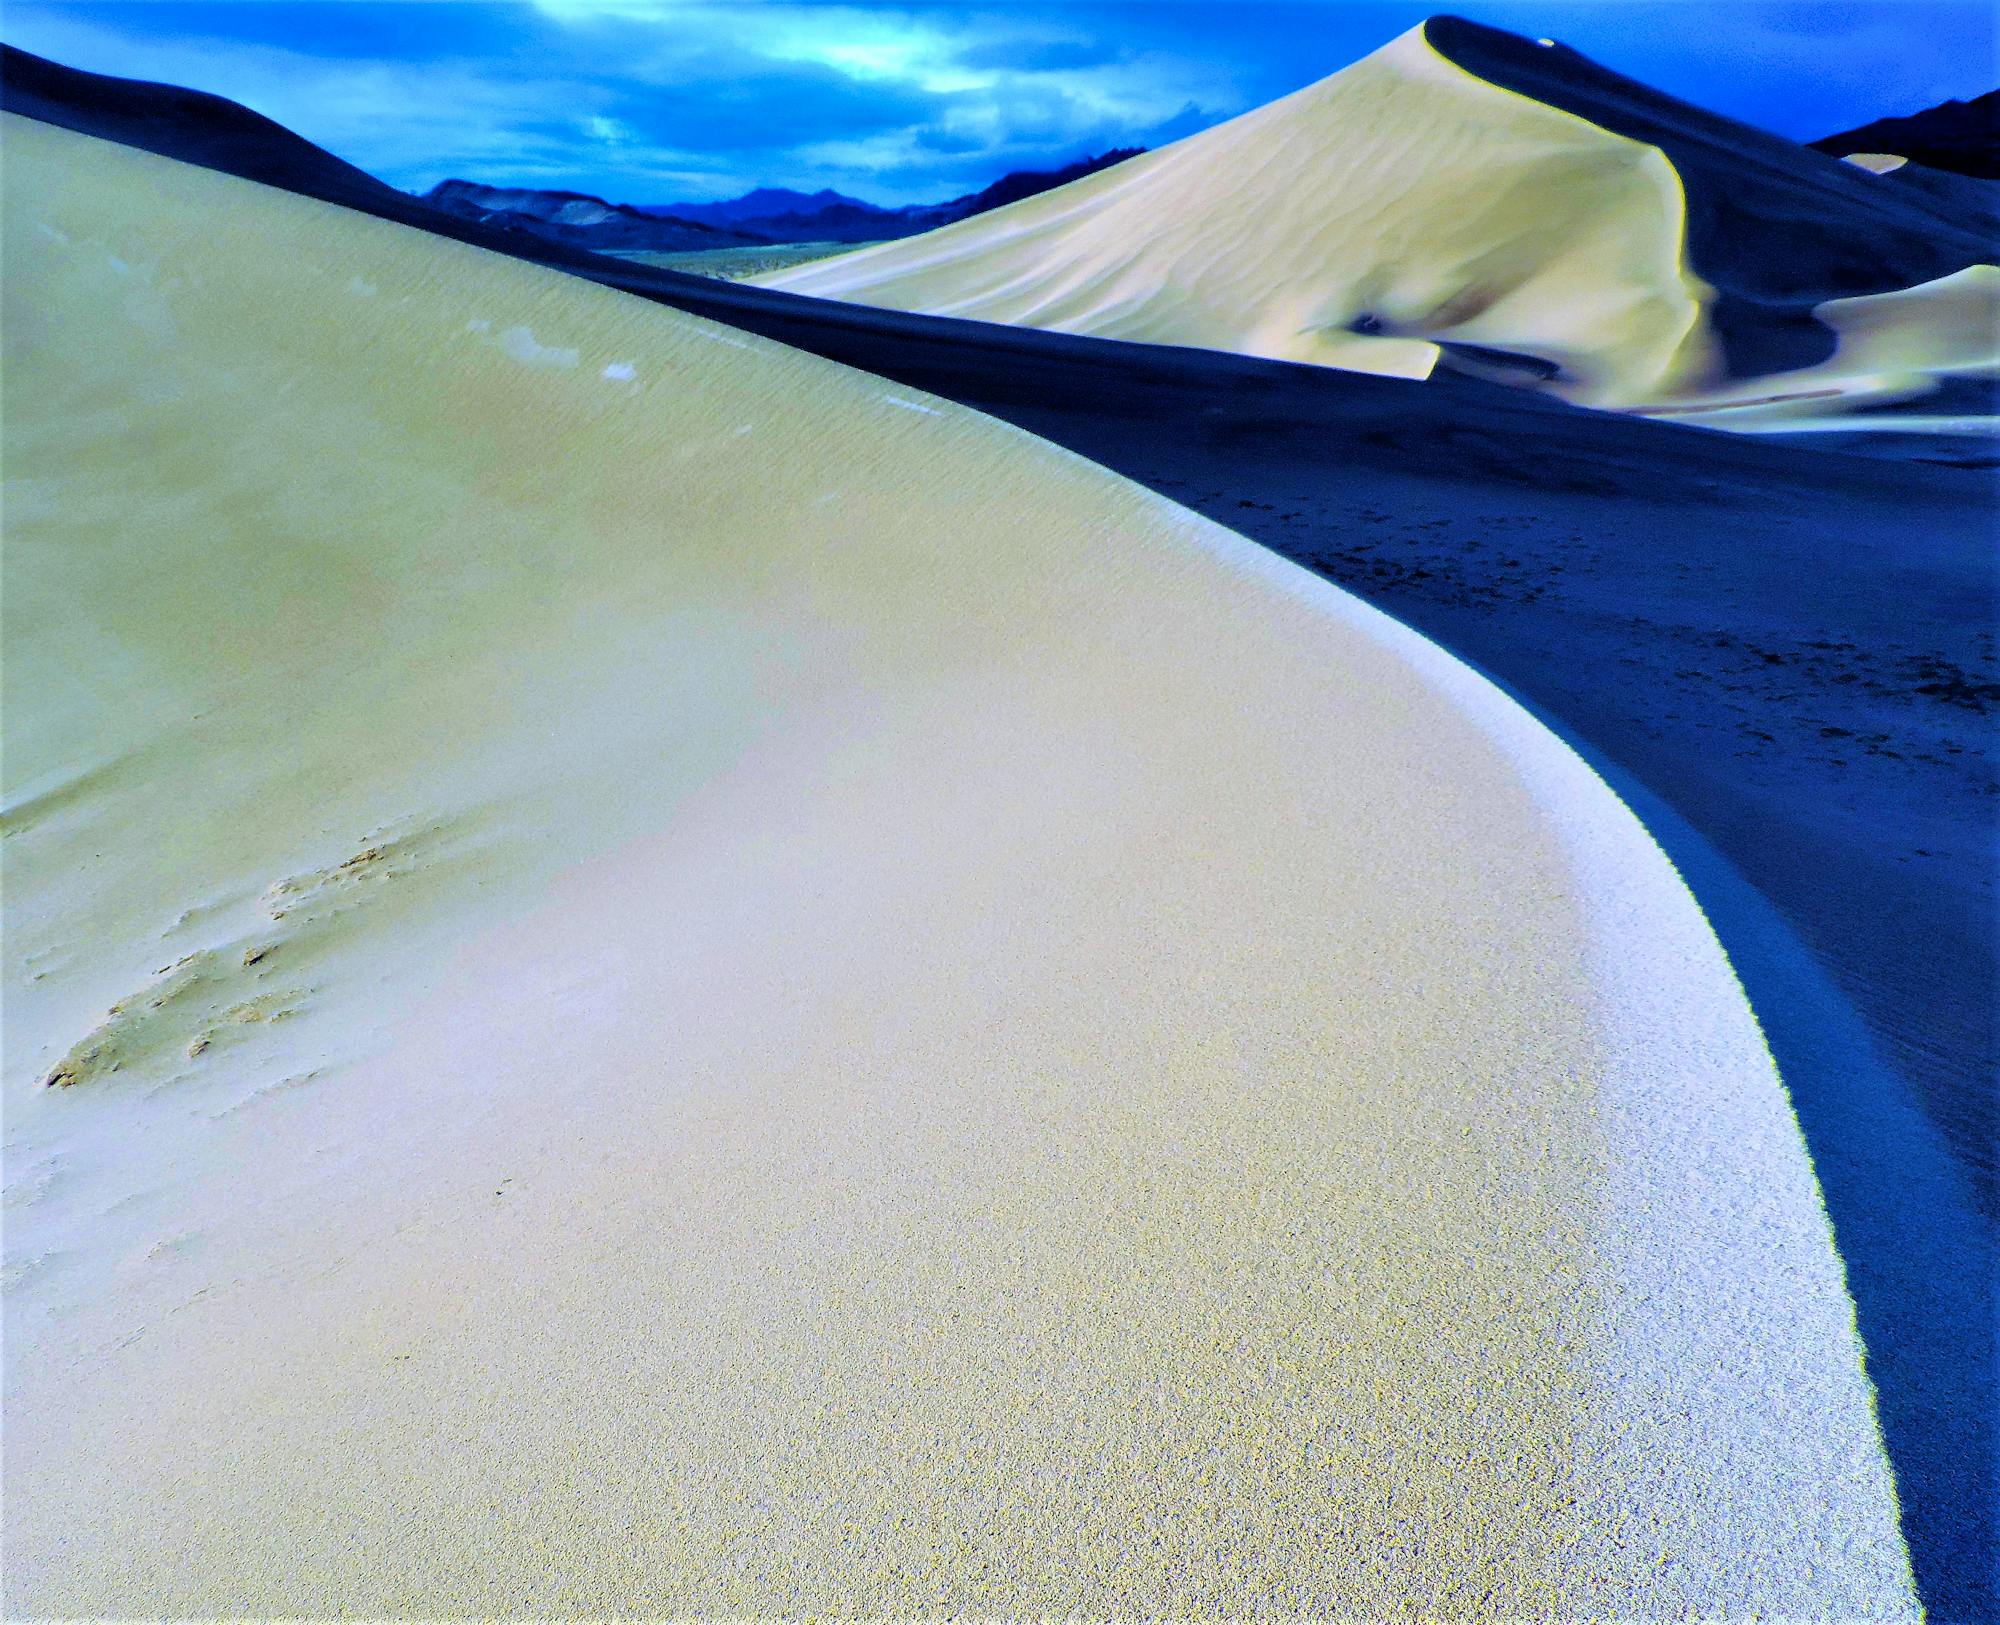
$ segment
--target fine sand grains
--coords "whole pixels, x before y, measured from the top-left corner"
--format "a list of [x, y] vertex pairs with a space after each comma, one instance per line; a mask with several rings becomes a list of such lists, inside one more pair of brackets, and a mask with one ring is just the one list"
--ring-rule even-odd
[[[6, 1589], [16, 1614], [1115, 1613], [1908, 1615], [1915, 1609], [1841, 1275], [1793, 1122], [1741, 995], [1689, 896], [1631, 817], [1576, 759], [1466, 668], [1303, 573], [1075, 458], [948, 404], [575, 281], [247, 184], [10, 118], [6, 124]], [[111, 1066], [49, 1080], [137, 989], [170, 994]], [[285, 989], [285, 1019], [227, 1023], [242, 985]]]

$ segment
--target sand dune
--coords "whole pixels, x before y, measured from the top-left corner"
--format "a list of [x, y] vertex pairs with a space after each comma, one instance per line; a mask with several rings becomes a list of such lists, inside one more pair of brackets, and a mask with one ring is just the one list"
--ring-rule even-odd
[[1660, 153], [1552, 108], [1497, 91], [1432, 50], [1420, 27], [1333, 77], [1216, 128], [1050, 193], [932, 234], [769, 275], [765, 285], [889, 306], [1422, 377], [1437, 364], [1441, 339], [1526, 352], [1561, 363], [1576, 398], [1608, 404], [1650, 398], [1714, 367], [1700, 317], [1700, 291], [1681, 268], [1682, 201], [1675, 172]]
[[[0, 47], [0, 104], [53, 123], [236, 173], [578, 276], [983, 409], [1193, 506], [1357, 592], [1486, 668], [1662, 801], [1649, 809], [1744, 977], [1805, 1128], [1850, 1277], [1920, 1591], [1935, 1617], [1982, 1617], [1992, 1603], [1981, 1535], [1991, 1522], [1993, 1279], [1980, 1191], [1992, 1189], [1993, 931], [1986, 795], [1964, 700], [1988, 685], [1992, 585], [1990, 481], [1928, 458], [1987, 455], [1980, 441], [1828, 432], [1811, 443], [1923, 450], [1923, 463], [1807, 453], [1765, 437], [1718, 438], [1665, 419], [1573, 411], [1551, 396], [1444, 372], [1425, 382], [871, 309], [646, 269], [456, 220], [351, 172], [320, 150], [217, 99], [76, 72]], [[1739, 126], [1714, 131], [1707, 152], [1759, 208], [1781, 206], [1795, 148], [1772, 136], [1753, 165]], [[1746, 624], [1758, 630], [1691, 652], [1688, 627]], [[1908, 212], [1865, 174], [1853, 206]], [[1965, 379], [1929, 399], [1978, 403], [1979, 382]], [[1905, 283], [1928, 275], [1915, 253], [1896, 268]], [[1766, 275], [1813, 256], [1788, 253], [1761, 263]]]
[[1892, 191], [1825, 156], [1674, 103], [1562, 49], [1439, 18], [1326, 79], [1218, 127], [1023, 203], [922, 236], [760, 276], [765, 286], [868, 304], [1417, 377], [1458, 365], [1600, 407], [1705, 410], [1726, 427], [1734, 404], [1753, 398], [1767, 427], [1773, 399], [1796, 400], [1805, 414], [1920, 394], [1936, 372], [1991, 368], [1990, 344], [1940, 346], [1924, 333], [1888, 358], [1879, 342], [1858, 355], [1816, 306], [1950, 276], [1989, 256], [1995, 200], [1964, 180], [1946, 201], [1890, 181]]
[[2000, 377], [2000, 266], [1976, 265], [1932, 282], [1886, 293], [1831, 300], [1816, 307], [1813, 315], [1838, 337], [1836, 359], [1820, 367], [1771, 378], [1745, 378], [1690, 403], [1651, 409], [1715, 427], [1799, 431], [1831, 418], [1847, 429], [1866, 422], [1907, 425], [1911, 416], [1855, 417], [1852, 408], [1923, 400], [1946, 379]]
[[7, 1577], [11, 1612], [1105, 1611], [1914, 1612], [1846, 1295], [1796, 1129], [1740, 993], [1693, 902], [1627, 811], [1527, 715], [1423, 641], [1217, 527], [992, 420], [704, 322], [345, 212], [9, 117], [6, 123]]

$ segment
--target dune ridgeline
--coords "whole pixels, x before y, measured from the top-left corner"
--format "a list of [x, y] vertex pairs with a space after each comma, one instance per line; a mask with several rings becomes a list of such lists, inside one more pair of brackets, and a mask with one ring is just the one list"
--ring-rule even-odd
[[1694, 902], [1635, 820], [1573, 754], [1470, 670], [1329, 586], [1096, 467], [960, 407], [574, 279], [267, 188], [9, 116], [6, 120], [7, 1600], [13, 1614], [1395, 1612], [1912, 1616], [1915, 1604], [1847, 1294], [1797, 1129], [1743, 997]]
[[1937, 396], [1941, 381], [1990, 376], [2000, 367], [2000, 273], [1991, 262], [2000, 228], [2000, 186], [1908, 166], [1883, 175], [1671, 100], [1559, 46], [1439, 17], [1314, 85], [1212, 129], [1007, 208], [916, 237], [760, 276], [765, 286], [866, 304], [1421, 378], [1443, 365], [1554, 392], [1579, 404], [1678, 416], [1723, 428], [1780, 429]]

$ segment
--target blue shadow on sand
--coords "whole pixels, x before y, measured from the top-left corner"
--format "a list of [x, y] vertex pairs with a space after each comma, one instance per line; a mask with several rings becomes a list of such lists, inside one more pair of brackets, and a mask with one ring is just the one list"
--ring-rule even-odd
[[1484, 669], [1480, 670], [1580, 754], [1637, 816], [1677, 869], [1711, 923], [1754, 1010], [1803, 1132], [1845, 1270], [1896, 1486], [1918, 1593], [1934, 1625], [2000, 1620], [2000, 1562], [1995, 1556], [1996, 1424], [1996, 1237], [1975, 1203], [1971, 1183], [1855, 1010], [1776, 908], [1670, 805]]

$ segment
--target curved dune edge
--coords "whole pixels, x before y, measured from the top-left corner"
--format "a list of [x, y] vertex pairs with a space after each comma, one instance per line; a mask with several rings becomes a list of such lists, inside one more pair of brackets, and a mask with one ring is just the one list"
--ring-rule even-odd
[[587, 285], [236, 181], [7, 119], [8, 1590], [16, 1613], [807, 1610], [1914, 1614], [1846, 1294], [1801, 1145], [1749, 1012], [1693, 902], [1636, 822], [1574, 756], [1466, 667], [1323, 583], [1088, 464], [954, 406]]
[[1596, 407], [1693, 416], [1715, 428], [1762, 428], [1929, 393], [1940, 374], [1991, 369], [1991, 333], [1915, 302], [1892, 353], [1838, 321], [1839, 308], [1903, 294], [1831, 302], [1816, 312], [1838, 335], [1835, 353], [1812, 367], [1743, 380], [1730, 376], [1709, 316], [1715, 293], [1688, 261], [1683, 180], [1664, 151], [1485, 79], [1434, 48], [1421, 24], [1350, 67], [1263, 108], [1075, 183], [930, 233], [751, 278], [768, 287], [879, 306], [1241, 353], [1395, 376], [1426, 378], [1450, 345], [1474, 371]]

